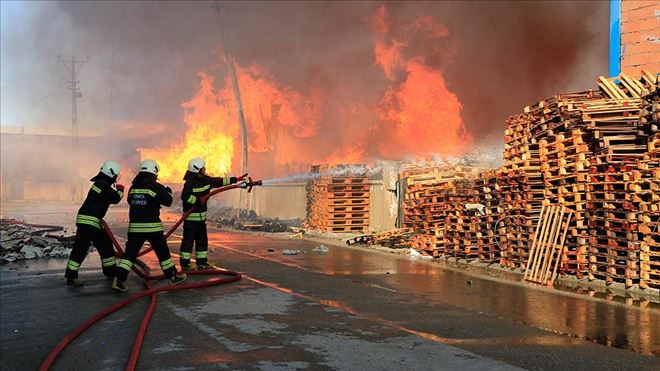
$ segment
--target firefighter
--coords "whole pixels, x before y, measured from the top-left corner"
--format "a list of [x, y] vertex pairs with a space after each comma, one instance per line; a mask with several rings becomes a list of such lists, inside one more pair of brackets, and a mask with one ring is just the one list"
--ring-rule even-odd
[[191, 269], [191, 258], [194, 244], [197, 267], [201, 269], [212, 267], [214, 264], [208, 260], [208, 240], [206, 224], [207, 208], [206, 201], [211, 189], [225, 186], [237, 183], [238, 178], [234, 177], [211, 177], [205, 173], [205, 163], [204, 159], [196, 157], [189, 161], [187, 171], [184, 177], [184, 185], [181, 196], [183, 203], [183, 209], [184, 213], [196, 206], [196, 210], [187, 217], [183, 224], [183, 237], [180, 248], [180, 264], [183, 269]]
[[168, 207], [173, 203], [172, 189], [157, 182], [159, 168], [156, 162], [152, 160], [143, 160], [140, 165], [140, 171], [133, 180], [127, 198], [129, 205], [129, 217], [128, 236], [125, 253], [118, 262], [116, 276], [112, 285], [113, 289], [120, 292], [128, 291], [125, 282], [135, 260], [145, 241], [149, 241], [156, 254], [165, 275], [169, 280], [171, 284], [178, 284], [186, 279], [186, 275], [178, 272], [172, 259], [163, 230], [163, 226], [160, 217], [160, 205]]
[[76, 219], [77, 228], [74, 245], [70, 254], [65, 272], [66, 286], [81, 286], [85, 284], [78, 276], [78, 271], [88, 252], [90, 244], [94, 245], [100, 256], [104, 275], [110, 280], [115, 277], [115, 256], [111, 240], [102, 228], [101, 220], [105, 215], [110, 205], [119, 203], [124, 193], [124, 186], [116, 183], [120, 174], [121, 168], [117, 162], [107, 161], [101, 165], [99, 173], [91, 179], [93, 183], [85, 200], [79, 210]]

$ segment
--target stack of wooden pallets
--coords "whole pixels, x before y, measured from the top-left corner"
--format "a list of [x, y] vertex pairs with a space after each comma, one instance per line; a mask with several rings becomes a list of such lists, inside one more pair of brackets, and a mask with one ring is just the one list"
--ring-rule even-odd
[[431, 164], [426, 166], [420, 166], [408, 168], [401, 173], [400, 177], [405, 187], [405, 195], [403, 205], [403, 227], [412, 229], [415, 233], [410, 239], [411, 247], [423, 254], [438, 257], [442, 255], [449, 256], [455, 256], [453, 240], [447, 240], [447, 217], [453, 214], [457, 208], [464, 208], [464, 204], [473, 198], [471, 193], [472, 188], [467, 189], [464, 185], [466, 179], [471, 179], [478, 176], [479, 169], [472, 167], [435, 165]]
[[566, 274], [571, 274], [581, 277], [587, 274], [588, 268], [588, 255], [586, 195], [586, 183], [589, 164], [588, 160], [590, 151], [586, 134], [579, 128], [573, 128], [573, 123], [570, 130], [562, 132], [555, 130], [555, 134], [551, 134], [540, 140], [540, 149], [542, 168], [544, 175], [544, 205], [561, 205], [574, 211], [568, 229], [568, 233], [561, 259], [560, 272]]
[[508, 248], [507, 255], [509, 259], [506, 263], [513, 268], [524, 266], [527, 258], [529, 242], [534, 231], [534, 226], [542, 208], [543, 196], [543, 179], [539, 169], [510, 171], [507, 176], [508, 182], [505, 199], [507, 207], [504, 211], [507, 218], [506, 229], [507, 230], [506, 239], [508, 243]]
[[643, 240], [640, 246], [640, 286], [644, 288], [652, 287], [660, 289], [660, 133], [657, 129], [660, 125], [660, 80], [657, 80], [654, 88], [644, 99], [642, 114], [642, 123], [648, 131], [653, 134], [649, 136], [647, 154], [637, 164], [637, 171], [633, 172], [634, 182], [630, 191], [633, 195], [633, 201], [637, 203], [639, 210], [639, 226], [640, 236]]
[[[524, 269], [527, 265], [530, 241], [538, 240], [535, 229], [542, 208], [552, 206], [571, 214], [562, 231], [567, 232], [558, 267], [560, 273], [603, 280], [608, 283], [621, 282], [627, 286], [658, 287], [660, 282], [660, 137], [658, 133], [660, 114], [660, 100], [657, 78], [645, 71], [640, 78], [624, 76], [597, 79], [599, 90], [557, 95], [525, 108], [523, 113], [508, 118], [505, 134], [504, 165], [498, 169], [485, 172], [476, 177], [469, 172], [447, 171], [439, 165], [406, 169], [402, 175], [406, 192], [403, 208], [403, 225], [415, 231], [411, 246], [429, 255], [436, 256], [444, 255], [469, 260], [478, 259], [488, 262], [499, 261], [503, 265]], [[483, 214], [476, 214], [464, 208], [467, 203], [484, 204]]]
[[[541, 171], [538, 140], [532, 135], [532, 127], [535, 123], [535, 117], [543, 115], [528, 106], [523, 113], [508, 118], [505, 133], [505, 140], [504, 163], [500, 173], [499, 190], [505, 201], [501, 211], [506, 218], [503, 222], [506, 233], [507, 248], [502, 250], [503, 257], [502, 263], [513, 268], [522, 267], [526, 259], [528, 242], [533, 229], [534, 220], [538, 215], [542, 206], [543, 188], [543, 180]], [[541, 105], [537, 108], [542, 109]]]
[[641, 99], [633, 98], [634, 99], [602, 100], [587, 102], [580, 105], [585, 130], [592, 139], [592, 150], [595, 155], [606, 155], [608, 161], [627, 162], [633, 162], [644, 155], [647, 149], [647, 133], [640, 121]]
[[478, 211], [470, 210], [466, 210], [466, 205], [480, 203], [480, 191], [481, 187], [477, 188], [473, 180], [465, 180], [460, 182], [456, 182], [453, 192], [449, 200], [445, 228], [446, 240], [447, 246], [446, 255], [469, 261], [476, 260], [483, 256], [490, 253], [490, 247], [484, 243], [484, 239], [494, 231], [487, 231], [484, 224], [485, 220], [481, 215], [477, 215]]
[[306, 227], [324, 232], [347, 233], [363, 232], [368, 229], [370, 220], [369, 213], [369, 183], [366, 175], [355, 174], [346, 176], [320, 176], [311, 181], [308, 185], [307, 194], [308, 198]]
[[589, 175], [588, 191], [589, 229], [590, 233], [589, 242], [589, 279], [604, 279], [607, 283], [618, 282], [624, 283], [628, 287], [639, 282], [639, 260], [640, 240], [638, 232], [638, 206], [633, 200], [630, 191], [632, 176], [634, 165], [623, 162], [612, 162], [606, 161], [607, 155], [592, 157]]
[[508, 180], [505, 172], [501, 169], [486, 171], [482, 173], [476, 184], [477, 192], [480, 192], [479, 197], [480, 203], [484, 205], [483, 226], [487, 232], [482, 238], [482, 246], [488, 246], [488, 249], [482, 249], [480, 256], [480, 260], [487, 262], [499, 262], [501, 265], [507, 258], [506, 222], [503, 218], [505, 215], [505, 211], [501, 185], [505, 184]]
[[[415, 185], [412, 189], [417, 189], [421, 188], [421, 190], [406, 194], [413, 197], [407, 199], [404, 203], [409, 205], [404, 212], [404, 226], [414, 229], [416, 233], [411, 240], [411, 247], [417, 250], [422, 254], [437, 257], [445, 253], [447, 248], [446, 223], [446, 217], [451, 212], [456, 192], [455, 183], [455, 179], [449, 180], [439, 181], [433, 184]], [[413, 223], [409, 224], [412, 219]]]
[[660, 156], [640, 161], [637, 171], [633, 172], [635, 180], [631, 183], [630, 189], [634, 196], [634, 202], [639, 206], [639, 213], [638, 217], [640, 237], [642, 240], [640, 244], [640, 252], [639, 256], [640, 262], [639, 272], [640, 280], [640, 286], [645, 287], [649, 287], [660, 288]]
[[585, 131], [591, 139], [591, 153], [587, 192], [589, 220], [589, 279], [603, 279], [608, 283], [619, 282], [630, 288], [640, 281], [640, 254], [642, 237], [639, 233], [639, 220], [640, 205], [631, 189], [638, 187], [632, 182], [634, 177], [633, 172], [648, 151], [648, 135], [652, 127], [642, 121], [642, 109], [643, 101], [640, 96], [648, 93], [647, 76], [643, 74], [641, 79], [632, 79], [624, 74], [617, 79], [598, 78], [598, 82], [604, 94], [609, 98], [587, 102], [580, 105]]
[[406, 191], [403, 206], [403, 227], [412, 229], [415, 233], [410, 239], [411, 247], [423, 254], [436, 257], [445, 252], [445, 224], [446, 210], [448, 206], [448, 195], [453, 191], [453, 176], [448, 177], [436, 169], [430, 169], [426, 173], [415, 171], [404, 172], [401, 176], [406, 181]]

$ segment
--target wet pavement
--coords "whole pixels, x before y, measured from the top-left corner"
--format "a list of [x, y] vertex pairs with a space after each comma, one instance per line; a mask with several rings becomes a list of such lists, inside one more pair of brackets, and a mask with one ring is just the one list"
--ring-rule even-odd
[[[156, 312], [148, 330], [138, 366], [140, 370], [238, 369], [281, 370], [316, 369], [375, 369], [382, 370], [423, 369], [514, 370], [513, 366], [435, 341], [411, 334], [386, 324], [366, 320], [359, 316], [251, 279], [245, 279], [237, 283], [199, 290], [161, 294]], [[98, 311], [126, 296], [112, 293], [98, 268], [97, 255], [91, 254], [85, 264], [94, 267], [85, 269], [81, 274], [86, 280], [86, 286], [78, 289], [64, 288], [61, 276], [64, 265], [61, 261], [31, 262], [29, 269], [0, 271], [2, 304], [0, 335], [1, 353], [0, 370], [36, 369], [49, 352], [68, 332]], [[147, 306], [147, 301], [143, 300], [107, 317], [72, 343], [55, 363], [54, 370], [92, 369], [97, 370], [120, 370], [125, 366], [140, 319]], [[129, 285], [133, 291], [141, 289], [141, 283], [132, 275]]]
[[[138, 369], [230, 369], [294, 370], [299, 369], [507, 369], [516, 367], [530, 369], [660, 369], [660, 311], [558, 291], [458, 271], [436, 264], [370, 250], [327, 245], [327, 254], [312, 251], [320, 243], [214, 230], [210, 231], [211, 258], [224, 267], [245, 273], [244, 279], [237, 283], [196, 290], [162, 294], [147, 334]], [[35, 369], [62, 337], [102, 308], [126, 296], [112, 293], [100, 271], [98, 257], [92, 253], [82, 266], [87, 285], [80, 289], [64, 288], [62, 274], [66, 260], [33, 261], [0, 270], [0, 370]], [[56, 362], [54, 369], [124, 369], [135, 333], [148, 302], [144, 299], [112, 315], [75, 340]], [[110, 215], [116, 235], [125, 236], [121, 211]], [[141, 281], [132, 273], [128, 284], [133, 292], [143, 289]], [[171, 251], [178, 251], [177, 236], [170, 241]], [[300, 251], [297, 255], [283, 255], [285, 249]], [[156, 267], [152, 253], [147, 260]]]
[[[430, 303], [444, 304], [491, 316], [503, 318], [519, 323], [577, 338], [647, 354], [660, 355], [660, 311], [654, 308], [641, 308], [616, 302], [609, 302], [585, 296], [475, 274], [471, 275], [424, 261], [365, 250], [329, 246], [330, 252], [322, 254], [312, 251], [319, 243], [302, 240], [287, 240], [237, 233], [215, 232], [210, 234], [211, 243], [233, 251], [281, 263], [289, 266], [330, 275], [340, 275], [367, 286], [398, 293]], [[283, 249], [300, 250], [298, 255], [289, 256], [282, 253]], [[272, 253], [268, 252], [268, 248], [274, 249]]]

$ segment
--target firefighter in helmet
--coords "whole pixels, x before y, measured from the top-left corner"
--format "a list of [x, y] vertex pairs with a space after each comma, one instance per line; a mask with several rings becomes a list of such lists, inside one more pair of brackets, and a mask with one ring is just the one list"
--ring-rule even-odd
[[129, 217], [128, 236], [125, 253], [117, 263], [117, 273], [112, 285], [113, 289], [120, 292], [129, 291], [124, 282], [145, 241], [149, 241], [160, 263], [162, 269], [171, 284], [178, 284], [186, 279], [186, 274], [178, 273], [170, 253], [164, 233], [163, 225], [160, 219], [160, 210], [162, 205], [168, 207], [173, 203], [172, 190], [168, 187], [164, 186], [157, 181], [159, 169], [158, 164], [152, 160], [143, 160], [140, 165], [140, 171], [133, 180], [127, 198], [129, 205]]
[[184, 185], [181, 196], [183, 203], [183, 212], [188, 212], [191, 208], [197, 207], [186, 219], [183, 224], [183, 237], [180, 248], [180, 264], [183, 269], [192, 269], [191, 262], [193, 247], [195, 248], [195, 256], [197, 267], [201, 269], [212, 267], [213, 263], [208, 260], [208, 240], [206, 224], [207, 210], [206, 202], [211, 189], [225, 186], [237, 183], [238, 177], [212, 177], [206, 174], [205, 169], [205, 162], [203, 158], [195, 157], [189, 161], [187, 171], [184, 177]]
[[124, 193], [124, 186], [116, 183], [120, 175], [121, 167], [116, 161], [106, 161], [101, 165], [99, 173], [91, 179], [93, 183], [85, 200], [79, 210], [76, 219], [77, 228], [74, 245], [68, 260], [65, 275], [67, 286], [81, 286], [85, 283], [78, 277], [78, 271], [87, 254], [91, 243], [95, 246], [100, 256], [104, 275], [109, 279], [113, 279], [115, 275], [115, 255], [110, 238], [101, 227], [101, 219], [105, 216], [110, 205], [119, 203]]

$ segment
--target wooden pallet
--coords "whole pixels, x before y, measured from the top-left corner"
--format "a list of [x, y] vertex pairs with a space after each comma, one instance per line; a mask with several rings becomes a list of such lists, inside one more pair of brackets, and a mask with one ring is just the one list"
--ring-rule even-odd
[[525, 281], [551, 286], [556, 278], [559, 264], [563, 255], [565, 241], [569, 225], [573, 212], [569, 209], [562, 206], [544, 206], [541, 212], [537, 226], [531, 243], [529, 257], [526, 266], [524, 277]]
[[[353, 168], [349, 166], [331, 167], [323, 165], [316, 165], [312, 167], [312, 172], [323, 173], [323, 175], [315, 178], [308, 183], [307, 190], [308, 197], [307, 208], [307, 216], [305, 222], [306, 227], [325, 232], [361, 232], [367, 230], [369, 225], [369, 204], [370, 200], [368, 178], [362, 174], [350, 174]], [[335, 172], [348, 175], [332, 176], [326, 174]]]

